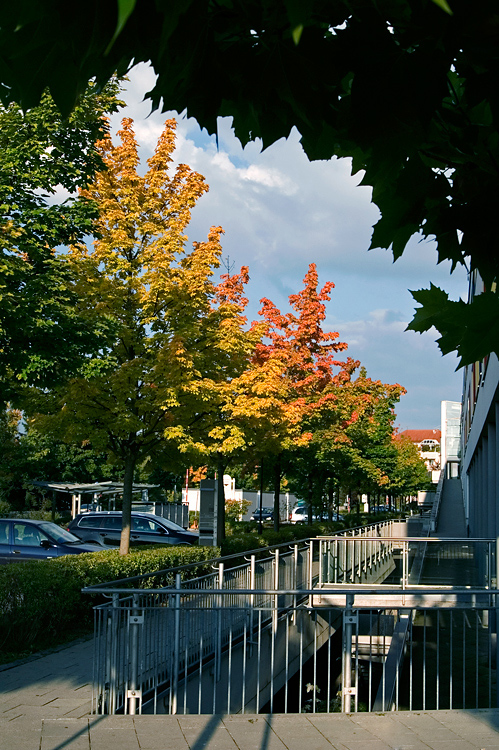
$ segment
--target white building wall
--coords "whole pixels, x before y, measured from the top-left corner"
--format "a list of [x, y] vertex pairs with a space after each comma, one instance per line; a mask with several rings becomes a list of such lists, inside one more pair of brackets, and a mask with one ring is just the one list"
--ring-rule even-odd
[[[250, 520], [251, 515], [260, 506], [260, 493], [256, 491], [236, 489], [234, 480], [226, 475], [224, 477], [224, 486], [226, 499], [234, 499], [240, 501], [244, 499], [251, 503], [247, 512], [243, 517], [243, 520]], [[299, 501], [294, 494], [288, 493], [281, 493], [280, 498], [280, 520], [284, 521], [288, 520], [290, 514]], [[185, 487], [182, 491], [182, 501], [188, 503], [189, 510], [199, 512], [200, 494], [200, 490], [195, 488], [189, 488], [186, 496]], [[274, 494], [269, 492], [264, 492], [262, 499], [262, 507], [273, 507], [274, 501]], [[231, 480], [229, 483], [227, 479]]]

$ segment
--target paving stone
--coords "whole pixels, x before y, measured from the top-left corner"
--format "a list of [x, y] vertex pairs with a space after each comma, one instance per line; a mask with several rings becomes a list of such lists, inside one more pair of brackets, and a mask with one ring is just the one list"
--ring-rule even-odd
[[447, 741], [433, 740], [431, 745], [434, 750], [476, 750], [477, 745], [462, 739], [455, 735], [455, 739]]
[[318, 728], [323, 735], [330, 739], [336, 739], [344, 743], [344, 738], [350, 739], [354, 741], [369, 741], [373, 739], [373, 735], [370, 731], [351, 720], [351, 718], [344, 716], [343, 721], [329, 722], [326, 715], [323, 717], [319, 715], [310, 715], [309, 719], [310, 723]]
[[[121, 731], [114, 728], [105, 729], [101, 728], [90, 728], [90, 746], [91, 750], [114, 750], [114, 748], [121, 750], [140, 750], [139, 743], [133, 725], [125, 731]], [[159, 743], [157, 747], [162, 747]]]
[[[332, 739], [333, 744], [340, 750], [358, 750], [366, 750], [366, 740], [356, 740], [343, 737], [339, 740]], [[371, 735], [371, 737], [368, 741], [368, 746], [369, 750], [392, 750], [392, 746], [376, 738]]]
[[243, 750], [244, 746], [234, 741], [233, 737], [226, 727], [219, 723], [216, 725], [206, 725], [197, 727], [190, 725], [182, 729], [184, 740], [189, 748], [195, 747], [198, 750], [205, 748], [216, 748], [216, 750]]
[[135, 717], [131, 716], [117, 715], [100, 715], [98, 716], [90, 716], [88, 720], [90, 729], [94, 731], [109, 730], [111, 729], [119, 731], [135, 731], [134, 722]]
[[65, 735], [72, 736], [78, 734], [88, 736], [88, 719], [71, 719], [67, 720], [61, 719], [49, 719], [42, 722], [42, 736], [58, 736]]
[[332, 750], [333, 745], [315, 726], [304, 717], [289, 715], [287, 716], [271, 717], [271, 726], [273, 731], [281, 740], [289, 750], [301, 750], [305, 747], [309, 750]]
[[154, 742], [161, 738], [162, 745], [170, 745], [175, 748], [175, 742], [180, 747], [185, 746], [187, 747], [184, 735], [175, 717], [154, 717], [160, 721], [151, 721], [152, 717], [137, 717], [134, 721], [135, 731], [138, 737], [141, 748], [147, 744], [154, 748]]
[[50, 738], [42, 738], [40, 750], [89, 750], [89, 742], [88, 738], [84, 738], [68, 739], [67, 741], [61, 742], [56, 738], [48, 737]]
[[63, 713], [64, 718], [82, 718], [90, 716], [90, 705], [85, 704], [83, 705]]
[[24, 729], [4, 728], [2, 727], [0, 738], [0, 750], [39, 750], [40, 746], [40, 729], [31, 731]]
[[[114, 733], [110, 733], [109, 735], [101, 735], [94, 737], [91, 733], [90, 738], [90, 746], [91, 750], [141, 750], [136, 736], [129, 736], [125, 738], [119, 736]], [[158, 742], [157, 747], [161, 748], [160, 742]]]
[[2, 713], [2, 718], [12, 719], [21, 716], [27, 716], [31, 718], [47, 719], [52, 718], [59, 718], [60, 714], [60, 710], [56, 707], [52, 708], [49, 706], [29, 706], [23, 705], [21, 706]]
[[224, 718], [224, 723], [239, 750], [259, 750], [264, 747], [267, 750], [284, 750], [286, 746], [283, 742], [272, 729], [272, 716], [266, 717], [259, 716], [252, 718], [246, 718], [242, 719], [229, 717]]

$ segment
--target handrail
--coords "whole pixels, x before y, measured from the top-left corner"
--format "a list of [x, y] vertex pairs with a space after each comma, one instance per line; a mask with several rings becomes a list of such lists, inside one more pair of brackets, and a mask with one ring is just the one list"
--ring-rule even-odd
[[[447, 592], [472, 595], [482, 594], [493, 595], [499, 595], [499, 588], [475, 587], [447, 585], [425, 586], [418, 586], [404, 589], [396, 584], [384, 587], [383, 584], [378, 584], [374, 587], [369, 584], [329, 584], [328, 590], [334, 590], [344, 595], [352, 595], [361, 594], [366, 595], [395, 596], [400, 594], [409, 595], [425, 594], [437, 596], [443, 592]], [[293, 589], [295, 588], [284, 589], [254, 588], [228, 589], [214, 588], [209, 590], [211, 595], [238, 596], [259, 595], [271, 592], [273, 596], [298, 596], [320, 595], [324, 593], [315, 588]], [[141, 596], [160, 594], [172, 597], [176, 595], [189, 596], [206, 596], [207, 591], [198, 589], [188, 589], [180, 587], [172, 587], [167, 590], [163, 588], [157, 589], [147, 589], [139, 591]], [[96, 609], [109, 606], [107, 604], [97, 605]], [[123, 590], [117, 590], [113, 593], [123, 593]]]
[[[147, 579], [167, 574], [173, 575], [180, 572], [201, 566], [218, 565], [220, 562], [225, 564], [229, 561], [253, 555], [257, 555], [261, 556], [265, 553], [269, 554], [275, 550], [285, 548], [292, 548], [296, 545], [307, 545], [315, 539], [323, 538], [325, 537], [310, 537], [304, 539], [284, 542], [266, 547], [261, 547], [254, 549], [241, 551], [230, 555], [222, 556], [201, 560], [170, 568], [162, 569], [136, 576], [104, 582], [95, 586], [86, 587], [81, 591], [84, 593], [105, 593], [104, 589], [124, 584], [143, 581]], [[333, 536], [326, 538], [344, 538], [351, 533], [360, 529], [383, 528], [393, 525], [394, 520], [389, 519], [387, 520], [378, 522], [364, 526], [355, 527], [344, 530]], [[395, 519], [396, 523], [401, 519]]]

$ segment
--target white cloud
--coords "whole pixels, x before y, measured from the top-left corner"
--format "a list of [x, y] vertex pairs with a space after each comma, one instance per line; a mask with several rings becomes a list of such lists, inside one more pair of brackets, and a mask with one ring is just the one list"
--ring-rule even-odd
[[270, 188], [274, 188], [286, 195], [294, 195], [297, 191], [297, 186], [292, 181], [288, 179], [277, 170], [262, 167], [255, 165], [250, 165], [247, 169], [240, 170], [242, 179], [262, 185]]
[[[222, 225], [225, 230], [223, 255], [238, 267], [243, 264], [250, 266], [250, 317], [255, 317], [262, 297], [267, 296], [283, 309], [287, 309], [287, 296], [302, 288], [302, 280], [310, 262], [317, 262], [321, 283], [331, 279], [336, 284], [328, 310], [328, 326], [350, 344], [350, 353], [365, 364], [371, 377], [389, 382], [401, 382], [409, 391], [399, 408], [400, 422], [406, 427], [438, 427], [440, 398], [459, 399], [462, 376], [454, 374], [455, 361], [449, 357], [442, 358], [431, 334], [421, 336], [404, 330], [413, 313], [415, 304], [408, 290], [427, 287], [430, 281], [450, 291], [454, 299], [466, 293], [466, 278], [463, 271], [450, 276], [448, 264], [436, 265], [436, 253], [432, 243], [413, 240], [401, 259], [394, 264], [390, 252], [382, 250], [368, 252], [373, 224], [379, 219], [378, 209], [370, 203], [370, 188], [358, 186], [361, 176], [351, 177], [349, 159], [310, 163], [301, 148], [297, 131], [262, 152], [260, 142], [248, 144], [244, 149], [233, 135], [229, 117], [219, 121], [218, 144], [191, 119], [182, 116], [178, 119], [176, 159], [205, 175], [211, 191], [202, 197], [193, 212], [189, 233], [191, 239], [203, 239], [211, 225]], [[141, 145], [144, 159], [152, 152], [168, 114], [154, 113], [149, 116], [150, 105], [139, 100], [154, 84], [154, 74], [144, 66], [139, 66], [132, 71], [127, 101], [131, 102], [126, 114], [134, 118], [137, 138]]]

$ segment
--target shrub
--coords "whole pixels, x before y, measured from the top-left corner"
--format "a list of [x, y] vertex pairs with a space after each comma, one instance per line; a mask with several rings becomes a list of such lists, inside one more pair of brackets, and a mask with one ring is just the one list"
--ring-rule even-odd
[[312, 526], [301, 524], [282, 526], [278, 533], [271, 529], [263, 529], [262, 535], [258, 534], [256, 528], [252, 531], [249, 525], [241, 532], [234, 531], [223, 540], [221, 548], [223, 556], [237, 554], [264, 547], [285, 543], [292, 543], [297, 540], [306, 539], [323, 535], [333, 534], [341, 530], [346, 526], [343, 522], [325, 522], [316, 522]]
[[104, 600], [100, 597], [81, 593], [82, 588], [112, 580], [126, 578], [157, 571], [165, 571], [153, 579], [144, 582], [144, 586], [165, 586], [174, 582], [172, 574], [167, 570], [177, 566], [197, 562], [201, 563], [184, 573], [183, 578], [192, 578], [207, 572], [207, 566], [202, 563], [220, 554], [220, 549], [209, 547], [179, 547], [132, 550], [128, 556], [121, 556], [117, 550], [107, 550], [81, 555], [70, 555], [44, 561], [33, 561], [0, 566], [0, 655], [36, 650], [57, 644], [90, 628], [92, 621], [92, 607]]

